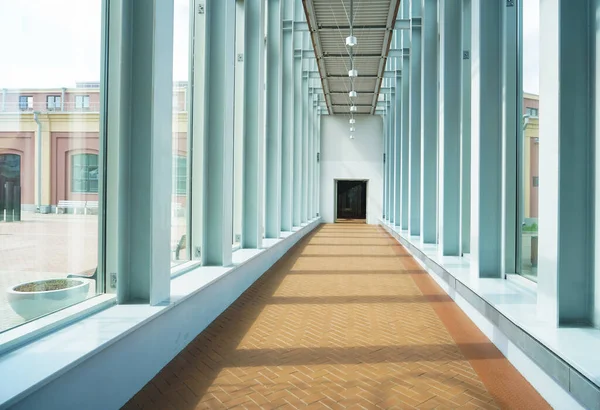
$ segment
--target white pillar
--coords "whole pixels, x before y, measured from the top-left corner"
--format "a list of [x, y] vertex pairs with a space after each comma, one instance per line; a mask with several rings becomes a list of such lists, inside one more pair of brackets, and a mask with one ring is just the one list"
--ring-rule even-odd
[[501, 207], [501, 194], [502, 166], [501, 162], [502, 96], [502, 49], [501, 44], [502, 22], [502, 9], [505, 3], [486, 0], [472, 0], [472, 32], [471, 109], [471, 266], [475, 275], [483, 277], [502, 277], [501, 266], [501, 226], [502, 222]]

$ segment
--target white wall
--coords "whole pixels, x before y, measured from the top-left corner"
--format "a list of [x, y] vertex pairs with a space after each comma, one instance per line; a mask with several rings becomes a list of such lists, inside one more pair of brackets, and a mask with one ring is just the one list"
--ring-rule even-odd
[[335, 188], [334, 179], [368, 180], [367, 189], [367, 224], [377, 224], [382, 214], [383, 190], [383, 122], [381, 116], [357, 115], [353, 141], [349, 137], [349, 117], [344, 115], [326, 115], [321, 117], [321, 123], [320, 190], [320, 211], [323, 222], [333, 223], [335, 216]]

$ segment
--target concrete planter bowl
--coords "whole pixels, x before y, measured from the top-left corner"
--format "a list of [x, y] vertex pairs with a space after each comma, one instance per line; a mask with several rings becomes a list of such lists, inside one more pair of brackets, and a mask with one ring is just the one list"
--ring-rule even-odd
[[80, 302], [86, 299], [89, 288], [89, 282], [84, 280], [76, 279], [61, 279], [48, 279], [18, 284], [7, 289], [7, 298], [11, 307], [15, 312], [26, 320], [30, 320], [61, 309]]

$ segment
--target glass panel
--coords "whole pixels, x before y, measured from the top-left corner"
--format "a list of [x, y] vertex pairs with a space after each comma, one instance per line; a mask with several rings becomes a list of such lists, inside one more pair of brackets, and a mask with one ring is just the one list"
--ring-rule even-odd
[[236, 60], [234, 84], [235, 101], [234, 134], [234, 167], [233, 171], [234, 175], [233, 194], [233, 220], [232, 243], [234, 247], [239, 246], [241, 241], [242, 225], [242, 220], [243, 172], [243, 127], [244, 105], [244, 66], [243, 62], [244, 44], [244, 2], [240, 0], [236, 0]]
[[522, 28], [523, 38], [522, 57], [521, 55], [523, 92], [522, 109], [522, 131], [520, 148], [521, 152], [521, 198], [520, 202], [521, 218], [521, 275], [537, 282], [538, 244], [538, 220], [539, 160], [539, 54], [540, 43], [539, 22], [539, 0], [528, 0], [523, 3]]
[[188, 180], [188, 114], [185, 102], [188, 96], [189, 61], [190, 13], [189, 0], [175, 0], [174, 9], [174, 21], [173, 76], [174, 80], [173, 89], [173, 102], [172, 106], [173, 118], [172, 143], [173, 161], [172, 184], [173, 188], [172, 201], [171, 245], [172, 253], [172, 267], [190, 259], [190, 252], [187, 239], [189, 222], [187, 208], [190, 196]]
[[97, 181], [98, 177], [98, 154], [75, 154], [71, 156], [72, 170], [72, 183], [71, 192], [98, 193], [98, 185]]
[[[42, 0], [2, 1], [0, 19], [0, 57], [11, 64], [0, 64], [0, 89], [4, 90], [1, 110], [13, 114], [0, 117], [0, 254], [0, 332], [82, 301], [97, 294], [96, 273], [99, 258], [98, 195], [99, 117], [98, 110], [88, 112], [84, 121], [80, 115], [64, 114], [59, 122], [46, 112], [60, 107], [63, 92], [65, 100], [74, 104], [78, 93], [84, 88], [89, 100], [98, 102], [100, 97], [101, 37], [101, 0], [64, 0], [57, 2]], [[77, 83], [81, 79], [95, 80], [93, 88]], [[52, 41], [40, 43], [49, 31], [53, 33]]]

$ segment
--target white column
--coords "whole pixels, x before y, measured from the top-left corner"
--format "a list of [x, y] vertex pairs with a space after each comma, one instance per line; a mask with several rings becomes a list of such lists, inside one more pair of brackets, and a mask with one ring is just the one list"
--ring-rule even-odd
[[422, 97], [421, 102], [421, 188], [420, 212], [421, 216], [420, 227], [422, 242], [427, 243], [437, 243], [437, 221], [438, 217], [437, 202], [438, 180], [437, 182], [438, 164], [437, 152], [438, 148], [438, 20], [438, 0], [423, 0], [422, 40], [422, 76], [420, 88]]
[[265, 213], [265, 238], [279, 238], [281, 229], [281, 181], [282, 113], [282, 29], [283, 11], [282, 0], [268, 0], [267, 25], [267, 65], [266, 88], [266, 175], [265, 185], [266, 192]]
[[294, 62], [293, 20], [293, 0], [283, 0], [283, 18], [282, 59], [282, 145], [281, 172], [281, 231], [291, 231], [293, 224], [293, 198], [294, 180], [293, 176], [294, 170], [294, 80], [293, 72]]
[[[112, 240], [106, 243], [106, 264], [104, 270], [109, 278], [115, 274], [118, 285], [116, 290], [118, 303], [128, 302], [158, 304], [168, 300], [170, 296], [170, 218], [172, 187], [171, 179], [172, 167], [171, 143], [172, 117], [173, 2], [157, 1], [149, 5], [136, 2], [126, 7], [122, 3], [110, 4], [109, 13], [111, 25], [108, 35], [107, 67], [103, 74], [111, 92], [104, 96], [108, 110], [106, 118], [107, 153], [101, 150], [101, 161], [106, 154], [107, 161], [106, 174], [108, 192], [104, 198], [102, 183], [99, 190], [101, 206], [106, 205], [106, 236]], [[135, 99], [137, 104], [122, 104]]]
[[263, 22], [265, 13], [263, 0], [246, 0], [244, 4], [245, 12], [244, 67], [244, 115], [243, 136], [244, 154], [243, 193], [242, 248], [261, 248], [263, 235], [263, 199], [264, 185], [262, 170], [264, 158], [262, 141], [263, 133], [263, 120], [265, 99], [263, 90], [261, 86], [264, 76], [264, 26]]
[[501, 266], [501, 220], [501, 194], [502, 166], [501, 162], [502, 96], [502, 50], [501, 43], [503, 2], [493, 2], [486, 0], [472, 0], [472, 32], [471, 109], [471, 265], [475, 275], [483, 277], [502, 277]]
[[461, 197], [460, 186], [461, 157], [460, 152], [461, 94], [462, 45], [461, 40], [461, 0], [442, 0], [440, 4], [440, 24], [441, 32], [440, 55], [440, 119], [439, 148], [440, 162], [439, 166], [440, 200], [440, 250], [443, 255], [459, 256], [461, 251], [460, 240], [460, 201]]
[[594, 140], [592, 123], [594, 115], [592, 101], [598, 102], [598, 89], [594, 90], [594, 69], [592, 45], [596, 35], [596, 27], [592, 31], [584, 22], [597, 15], [596, 6], [592, 11], [586, 2], [577, 2], [561, 0], [545, 0], [540, 3], [540, 36], [543, 40], [540, 49], [540, 134], [539, 170], [540, 174], [539, 195], [539, 238], [538, 315], [556, 324], [576, 324], [592, 322], [593, 292], [593, 231], [591, 227], [594, 221], [593, 186], [594, 178], [590, 171], [594, 166], [593, 152]]
[[234, 86], [232, 79], [234, 75], [235, 59], [235, 2], [212, 0], [206, 3], [206, 38], [207, 44], [205, 58], [207, 62], [205, 76], [205, 99], [202, 103], [205, 109], [205, 154], [203, 163], [205, 171], [205, 192], [203, 212], [203, 244], [202, 265], [227, 266], [231, 264], [232, 250], [232, 242], [231, 238], [233, 209], [232, 195], [233, 175], [233, 140]]
[[421, 209], [421, 79], [422, 75], [421, 28], [421, 5], [420, 0], [412, 0], [411, 5], [411, 13], [410, 46], [411, 50], [410, 59], [410, 93], [409, 148], [409, 230], [410, 235], [420, 235]]

